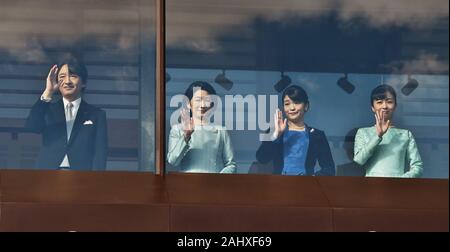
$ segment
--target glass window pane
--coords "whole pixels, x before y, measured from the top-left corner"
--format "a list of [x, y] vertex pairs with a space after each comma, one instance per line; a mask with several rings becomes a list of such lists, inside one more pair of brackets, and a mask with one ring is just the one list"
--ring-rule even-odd
[[[267, 0], [219, 1], [191, 0], [185, 1], [167, 0], [167, 39], [166, 44], [168, 80], [166, 84], [167, 100], [166, 118], [168, 146], [168, 171], [187, 172], [225, 172], [230, 160], [228, 145], [232, 146], [233, 160], [236, 164], [236, 173], [247, 173], [368, 176], [419, 176], [427, 178], [448, 178], [448, 38], [448, 1], [372, 1], [362, 3], [358, 1], [277, 1]], [[382, 83], [392, 87], [396, 94], [396, 105], [391, 110], [393, 128], [388, 130], [382, 142], [375, 144], [376, 154], [365, 157], [361, 165], [354, 162], [355, 135], [358, 129], [368, 127], [366, 136], [359, 146], [366, 146], [376, 136], [375, 119], [371, 103], [371, 92]], [[213, 133], [194, 130], [191, 136], [179, 128], [182, 98], [190, 84], [196, 81], [208, 82], [214, 89], [218, 99], [209, 108], [201, 98], [189, 102], [194, 117], [214, 106]], [[292, 85], [300, 86], [307, 93], [309, 105], [289, 110], [290, 103], [285, 104], [282, 95]], [[275, 126], [273, 115], [277, 107], [281, 110], [283, 118], [289, 119], [287, 129], [279, 134], [276, 141], [262, 141], [262, 135], [272, 136]], [[290, 94], [293, 105], [306, 104], [300, 95]], [[270, 142], [268, 150], [259, 152], [264, 142]], [[195, 107], [195, 101], [204, 105]], [[405, 139], [395, 138], [397, 133]], [[381, 162], [388, 157], [387, 165]], [[303, 121], [297, 117], [304, 114]], [[264, 134], [271, 127], [270, 134]]]
[[[1, 2], [0, 15], [0, 137], [0, 167], [10, 169], [58, 169], [62, 167], [77, 170], [123, 170], [136, 171], [141, 170], [154, 171], [154, 114], [155, 60], [154, 1], [147, 0], [117, 1], [97, 1], [93, 0], [73, 1], [66, 0], [58, 1], [40, 0], [12, 1], [6, 0]], [[54, 64], [62, 64], [50, 75], [55, 87], [46, 88], [46, 79]], [[63, 100], [74, 103], [69, 117], [67, 104]], [[52, 98], [50, 103], [39, 100], [45, 92], [45, 98]], [[145, 148], [140, 145], [145, 141]], [[65, 70], [64, 65], [70, 66]]]

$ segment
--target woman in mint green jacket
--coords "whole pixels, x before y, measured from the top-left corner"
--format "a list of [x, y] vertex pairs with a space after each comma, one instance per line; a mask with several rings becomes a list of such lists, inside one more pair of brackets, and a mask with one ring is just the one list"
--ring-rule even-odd
[[380, 85], [373, 90], [371, 94], [371, 108], [375, 115], [376, 122], [374, 126], [359, 129], [355, 137], [354, 161], [365, 168], [367, 177], [400, 177], [413, 178], [420, 177], [423, 172], [423, 164], [414, 138], [412, 134], [409, 130], [396, 128], [392, 124], [393, 113], [396, 107], [396, 92], [390, 85]]
[[187, 109], [181, 111], [181, 124], [173, 125], [170, 132], [167, 157], [168, 163], [176, 167], [178, 171], [182, 172], [203, 173], [236, 173], [236, 163], [234, 159], [233, 151], [229, 135], [226, 129], [222, 126], [214, 125], [209, 123], [209, 119], [212, 114], [214, 103], [210, 97], [217, 93], [209, 83], [200, 81], [196, 81], [189, 86], [185, 93], [188, 100]]

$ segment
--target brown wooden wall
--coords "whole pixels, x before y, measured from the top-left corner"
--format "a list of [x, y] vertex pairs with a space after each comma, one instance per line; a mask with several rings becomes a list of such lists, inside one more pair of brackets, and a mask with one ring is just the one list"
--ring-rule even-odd
[[148, 173], [128, 172], [98, 172], [2, 170], [0, 174], [0, 231], [445, 231], [449, 231], [448, 180], [363, 178], [355, 177], [302, 177], [259, 175], [171, 174], [164, 177]]

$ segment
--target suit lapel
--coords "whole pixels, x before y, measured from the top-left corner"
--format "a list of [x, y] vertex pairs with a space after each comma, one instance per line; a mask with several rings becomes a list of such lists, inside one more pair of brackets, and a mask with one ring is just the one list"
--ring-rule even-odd
[[69, 142], [68, 140], [68, 145], [70, 145], [73, 141], [80, 130], [81, 128], [85, 117], [86, 119], [86, 114], [88, 113], [87, 104], [83, 101], [81, 101], [80, 106], [77, 113], [75, 120], [70, 137]]
[[51, 107], [53, 111], [54, 119], [54, 124], [55, 122], [57, 126], [58, 124], [57, 128], [63, 130], [63, 133], [65, 138], [63, 139], [67, 140], [67, 127], [65, 115], [64, 104], [61, 98], [59, 101], [52, 106]]
[[[307, 125], [305, 131], [306, 129], [309, 138], [309, 142], [306, 159], [305, 162], [305, 167], [307, 174], [308, 172], [308, 168], [310, 167], [310, 163], [313, 158], [312, 155], [313, 152], [314, 154], [314, 150], [313, 150], [315, 142], [315, 134], [313, 130], [312, 132], [312, 128]], [[310, 175], [309, 173], [308, 175]], [[314, 167], [313, 168], [314, 170]]]

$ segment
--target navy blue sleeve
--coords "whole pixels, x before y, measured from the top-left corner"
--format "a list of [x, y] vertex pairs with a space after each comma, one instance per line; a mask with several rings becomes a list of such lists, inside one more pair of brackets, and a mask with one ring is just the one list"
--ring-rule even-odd
[[105, 111], [101, 110], [100, 111], [98, 116], [99, 116], [97, 123], [95, 143], [95, 152], [93, 162], [93, 170], [105, 170], [106, 168], [107, 156], [108, 144], [107, 135], [107, 130], [106, 115]]
[[324, 132], [320, 131], [319, 130], [318, 141], [318, 160], [320, 168], [315, 174], [315, 176], [335, 176], [335, 164], [332, 156], [330, 147], [328, 141]]
[[26, 120], [25, 127], [27, 130], [36, 133], [41, 133], [44, 131], [45, 127], [45, 117], [50, 104], [50, 103], [42, 101], [39, 99], [32, 107], [30, 112]]

